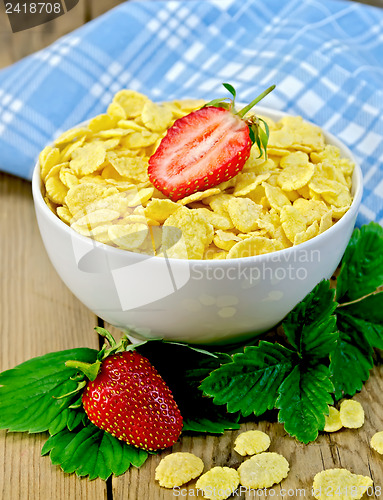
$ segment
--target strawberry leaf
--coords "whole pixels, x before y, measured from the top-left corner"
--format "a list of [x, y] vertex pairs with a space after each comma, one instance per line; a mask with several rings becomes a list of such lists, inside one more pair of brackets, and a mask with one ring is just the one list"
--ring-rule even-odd
[[48, 431], [52, 434], [56, 434], [66, 427], [74, 428], [74, 424], [79, 421], [80, 417], [73, 417], [73, 411], [69, 407], [79, 396], [75, 395], [66, 398], [58, 399], [62, 395], [72, 392], [78, 387], [78, 381], [70, 379], [76, 375], [76, 370], [65, 366], [65, 362], [69, 360], [77, 360], [92, 363], [97, 359], [97, 350], [85, 348], [74, 349], [47, 354], [43, 356], [34, 358], [0, 374], [0, 429], [7, 429], [12, 432], [21, 432], [26, 431], [33, 433]]
[[[217, 406], [215, 412], [213, 407], [211, 408], [209, 417], [204, 417], [201, 414], [185, 418], [184, 421], [183, 432], [196, 432], [201, 433], [222, 434], [227, 430], [236, 430], [240, 428], [239, 422], [239, 414], [232, 415], [227, 413], [225, 417], [225, 412], [219, 410]], [[212, 415], [215, 415], [213, 419]]]
[[372, 222], [363, 226], [359, 229], [355, 229], [345, 252], [342, 262], [341, 269], [337, 282], [337, 301], [347, 302], [356, 300], [373, 292], [383, 284], [383, 228], [377, 223]]
[[284, 331], [290, 343], [297, 351], [301, 357], [307, 356], [318, 359], [327, 357], [330, 352], [334, 350], [338, 336], [336, 326], [336, 318], [333, 314], [336, 308], [337, 304], [334, 300], [335, 291], [329, 288], [329, 281], [322, 281], [291, 311], [282, 323]]
[[113, 474], [118, 476], [126, 472], [130, 466], [140, 467], [145, 461], [148, 455], [146, 451], [133, 447], [115, 438], [111, 435], [99, 429], [88, 421], [86, 425], [80, 430], [76, 432], [72, 432], [68, 429], [64, 429], [47, 440], [42, 449], [41, 455], [49, 453], [52, 463], [61, 467], [64, 472], [69, 473], [75, 473], [79, 476], [89, 476], [90, 481], [97, 478], [105, 480]]
[[353, 326], [355, 330], [364, 335], [371, 347], [376, 348], [383, 349], [383, 292], [380, 292], [366, 297], [360, 301], [338, 309], [339, 314], [348, 317], [349, 323]]
[[339, 338], [337, 342], [335, 350], [330, 354], [330, 368], [332, 375], [332, 379], [335, 389], [335, 399], [340, 399], [345, 395], [352, 396], [357, 392], [361, 390], [364, 382], [368, 380], [369, 376], [369, 372], [373, 366], [373, 350], [365, 332], [366, 330], [365, 325], [357, 319], [347, 314], [342, 312], [342, 308], [338, 308], [337, 323], [339, 331]]
[[232, 107], [234, 110], [235, 104], [236, 92], [234, 88], [231, 84], [227, 83], [223, 83], [223, 85], [225, 88], [225, 89], [229, 91], [233, 97], [232, 103]]
[[258, 125], [258, 132], [264, 155], [265, 155], [265, 159], [267, 160], [267, 147], [269, 136], [269, 128], [266, 122], [262, 119], [258, 118], [259, 122], [263, 123], [265, 129], [264, 131], [260, 123]]
[[226, 404], [228, 411], [233, 413], [240, 411], [243, 416], [248, 416], [252, 413], [259, 416], [266, 411], [274, 408], [278, 393], [279, 387], [287, 375], [293, 369], [294, 352], [278, 344], [273, 344], [262, 340], [257, 347], [251, 346], [245, 349], [244, 353], [234, 354], [232, 362], [224, 365], [212, 372], [201, 384], [201, 388], [206, 396], [214, 397], [213, 402], [218, 405]]
[[279, 422], [283, 423], [287, 432], [305, 444], [316, 439], [318, 435], [318, 430], [323, 430], [325, 423], [325, 414], [328, 414], [328, 405], [333, 402], [331, 394], [333, 388], [330, 378], [329, 368], [321, 364], [313, 366], [305, 367], [301, 365], [296, 366], [292, 372], [288, 375], [279, 388], [279, 396], [275, 406], [280, 409], [278, 417]]
[[222, 85], [231, 93], [234, 99], [236, 98], [236, 92], [234, 88], [231, 84], [227, 83], [223, 83]]
[[225, 109], [230, 109], [231, 107], [231, 102], [229, 98], [216, 98], [218, 99], [214, 99], [208, 102], [203, 106], [201, 107], [203, 108], [211, 106], [214, 107], [221, 107]]

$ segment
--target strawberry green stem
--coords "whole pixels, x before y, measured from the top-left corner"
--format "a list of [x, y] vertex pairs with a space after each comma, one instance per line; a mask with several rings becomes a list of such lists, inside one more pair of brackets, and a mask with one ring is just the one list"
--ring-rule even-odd
[[111, 335], [109, 331], [104, 328], [100, 327], [95, 327], [96, 332], [100, 335], [107, 339], [107, 340], [112, 348], [113, 348], [117, 345], [115, 340], [113, 336]]
[[66, 394], [62, 395], [58, 397], [53, 397], [56, 399], [62, 399], [78, 393], [78, 392], [84, 388], [87, 382], [84, 380], [80, 382], [79, 381], [77, 388], [74, 390]]
[[69, 360], [64, 364], [69, 368], [73, 368], [78, 370], [82, 372], [88, 379], [92, 381], [96, 378], [100, 368], [101, 364], [102, 363], [98, 360], [92, 364], [79, 361], [75, 360], [74, 361], [70, 360]]
[[260, 101], [272, 91], [275, 87], [275, 85], [272, 85], [262, 93], [250, 103], [237, 113], [237, 115], [241, 118], [243, 118], [245, 114], [249, 111]]

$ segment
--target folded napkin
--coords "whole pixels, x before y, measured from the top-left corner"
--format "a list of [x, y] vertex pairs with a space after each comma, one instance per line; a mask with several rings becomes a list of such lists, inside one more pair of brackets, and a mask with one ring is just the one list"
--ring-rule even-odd
[[228, 0], [130, 1], [121, 5], [57, 41], [50, 46], [0, 71], [0, 169], [29, 179], [39, 151], [61, 132], [84, 120], [105, 110], [114, 93], [123, 87], [138, 90], [158, 101], [179, 98], [212, 98], [225, 95], [221, 82], [229, 82], [236, 86], [240, 101], [248, 101], [274, 82], [278, 87], [261, 104], [302, 116], [334, 133], [352, 149], [364, 172], [365, 191], [358, 224], [372, 220], [383, 222], [383, 97], [383, 10], [348, 1], [320, 0]]

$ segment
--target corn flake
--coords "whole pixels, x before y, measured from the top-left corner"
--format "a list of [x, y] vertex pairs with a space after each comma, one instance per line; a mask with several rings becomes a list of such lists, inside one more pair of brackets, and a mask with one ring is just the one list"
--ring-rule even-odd
[[155, 133], [153, 133], [144, 129], [143, 131], [139, 132], [133, 132], [128, 135], [122, 139], [121, 144], [126, 148], [136, 149], [145, 148], [156, 143], [159, 136]]
[[89, 129], [84, 127], [80, 127], [78, 128], [74, 128], [67, 131], [60, 135], [55, 141], [55, 146], [61, 146], [68, 143], [73, 141], [78, 140], [89, 135]]
[[242, 456], [251, 455], [257, 454], [266, 451], [269, 447], [271, 442], [269, 437], [266, 433], [256, 430], [251, 430], [239, 434], [235, 441], [235, 445], [234, 450]]
[[185, 207], [180, 207], [177, 211], [172, 214], [165, 222], [163, 227], [162, 250], [167, 252], [168, 257], [180, 258], [179, 253], [184, 253], [185, 247], [189, 259], [201, 259], [207, 246], [213, 241], [214, 233], [212, 225], [208, 223], [204, 217], [198, 214], [193, 214]]
[[335, 468], [333, 469], [328, 469], [318, 473], [314, 478], [312, 490], [314, 498], [318, 500], [323, 500], [330, 498], [341, 500], [354, 500], [361, 499], [369, 487], [370, 488], [373, 484], [372, 479], [368, 477], [354, 474], [345, 469]]
[[78, 184], [79, 183], [79, 179], [78, 178], [72, 171], [69, 167], [69, 163], [68, 162], [61, 165], [63, 166], [60, 168], [59, 177], [61, 181], [68, 189]]
[[94, 133], [110, 129], [112, 129], [116, 126], [117, 122], [117, 119], [107, 114], [101, 114], [91, 119], [88, 125], [88, 128]]
[[220, 194], [213, 195], [203, 199], [203, 203], [209, 205], [214, 212], [219, 213], [226, 215], [228, 215], [227, 206], [229, 200], [233, 198], [233, 196], [228, 194], [222, 193], [218, 193]]
[[59, 206], [56, 210], [57, 214], [62, 221], [70, 225], [71, 221], [73, 217], [67, 207], [63, 206]]
[[320, 234], [322, 233], [331, 227], [333, 223], [332, 222], [332, 210], [328, 211], [322, 216], [320, 220], [319, 229], [318, 233]]
[[246, 196], [250, 193], [255, 190], [257, 186], [261, 184], [269, 178], [271, 174], [270, 172], [265, 173], [261, 174], [257, 174], [253, 172], [245, 172], [237, 175], [236, 177], [236, 181], [233, 192], [234, 196]]
[[145, 210], [145, 215], [149, 218], [153, 219], [161, 223], [162, 223], [176, 211], [181, 207], [176, 203], [168, 199], [152, 199], [148, 204]]
[[44, 181], [46, 180], [47, 176], [52, 168], [59, 163], [63, 163], [60, 160], [60, 150], [57, 148], [52, 148], [49, 146], [44, 149], [40, 155], [39, 159], [41, 170], [41, 176]]
[[145, 105], [148, 100], [146, 96], [140, 93], [133, 90], [128, 90], [124, 89], [116, 93], [114, 97], [113, 102], [119, 104], [123, 109], [127, 118], [134, 118], [140, 116]]
[[202, 490], [204, 495], [204, 498], [212, 500], [224, 500], [231, 496], [237, 488], [239, 484], [239, 477], [236, 470], [228, 467], [214, 467], [199, 478], [196, 483], [196, 488]]
[[222, 214], [216, 213], [206, 208], [195, 208], [195, 212], [203, 216], [215, 229], [222, 230], [228, 230], [233, 228], [233, 224], [231, 220], [228, 216]]
[[155, 471], [155, 478], [159, 483], [161, 487], [172, 488], [180, 486], [201, 475], [204, 468], [204, 464], [202, 460], [194, 454], [185, 452], [176, 452], [168, 455], [161, 460]]
[[293, 207], [295, 208], [302, 214], [305, 219], [307, 224], [311, 224], [316, 221], [320, 222], [322, 217], [329, 212], [327, 205], [323, 201], [311, 200], [313, 199], [307, 200], [303, 198], [299, 198], [293, 202]]
[[124, 109], [118, 102], [114, 101], [110, 103], [107, 109], [107, 114], [113, 119], [118, 121], [127, 119], [126, 118], [126, 113]]
[[109, 161], [113, 167], [121, 177], [126, 178], [137, 183], [138, 182], [145, 182], [149, 180], [147, 172], [148, 168], [148, 161], [145, 159], [140, 157], [136, 158], [129, 157], [123, 156], [125, 157], [118, 157], [114, 158], [110, 157]]
[[376, 451], [381, 454], [383, 454], [383, 431], [382, 431], [375, 433], [371, 439], [371, 447]]
[[259, 255], [272, 252], [281, 249], [276, 241], [268, 238], [257, 236], [252, 236], [254, 237], [247, 238], [233, 245], [228, 254], [226, 258], [240, 258], [252, 256]]
[[236, 242], [239, 242], [243, 239], [232, 232], [229, 232], [231, 231], [226, 232], [222, 230], [217, 230], [214, 236], [214, 244], [220, 249], [222, 249], [228, 251], [234, 246]]
[[114, 225], [110, 226], [108, 230], [108, 234], [110, 241], [116, 245], [120, 248], [127, 250], [135, 250], [139, 248], [144, 242], [148, 233], [148, 225], [141, 223], [132, 223], [134, 224], [120, 225]]
[[264, 188], [266, 197], [271, 207], [275, 209], [276, 211], [280, 212], [285, 205], [290, 206], [291, 202], [281, 188], [272, 186], [268, 183], [263, 183], [262, 185]]
[[204, 191], [199, 191], [183, 198], [178, 202], [182, 205], [186, 205], [196, 201], [199, 201], [221, 193], [221, 190], [218, 188], [211, 188]]
[[299, 189], [308, 184], [314, 173], [314, 165], [308, 162], [308, 158], [305, 153], [297, 152], [288, 155], [281, 159], [280, 165], [284, 168], [283, 169], [277, 178], [278, 185], [285, 191], [291, 191]]
[[61, 162], [68, 162], [71, 160], [73, 152], [79, 148], [84, 144], [86, 136], [84, 136], [77, 141], [73, 143], [68, 144], [61, 152]]
[[46, 192], [48, 198], [53, 202], [57, 204], [64, 204], [68, 189], [60, 180], [58, 176], [53, 176], [48, 178], [45, 184]]
[[73, 159], [70, 162], [70, 167], [76, 174], [81, 175], [87, 175], [96, 171], [104, 162], [106, 153], [105, 149], [101, 143], [94, 143], [92, 144], [87, 144], [73, 151], [72, 156]]
[[87, 227], [90, 229], [100, 225], [103, 225], [119, 218], [120, 214], [118, 211], [113, 210], [105, 208], [102, 208], [89, 213], [75, 220], [76, 226], [82, 226]]
[[232, 197], [227, 204], [227, 208], [230, 218], [237, 229], [242, 232], [246, 232], [251, 231], [257, 228], [257, 222], [262, 212], [262, 207], [258, 205], [251, 200], [246, 198], [236, 198]]
[[306, 231], [306, 218], [293, 206], [287, 205], [282, 208], [280, 216], [280, 220], [284, 231], [286, 236], [290, 241], [294, 243], [295, 237], [298, 234]]
[[65, 202], [68, 208], [73, 215], [84, 209], [93, 202], [101, 198], [109, 196], [116, 193], [118, 191], [114, 188], [106, 188], [106, 187], [96, 183], [85, 183], [76, 185], [69, 189], [65, 199]]
[[240, 484], [248, 488], [258, 489], [259, 488], [269, 488], [275, 484], [279, 484], [283, 479], [287, 477], [289, 470], [289, 463], [282, 455], [272, 452], [263, 452], [252, 457], [241, 464], [238, 470], [240, 480]]
[[294, 238], [294, 245], [297, 245], [302, 243], [311, 239], [317, 235], [319, 231], [319, 225], [317, 221], [314, 221], [307, 229], [301, 232], [296, 234]]
[[49, 209], [55, 214], [57, 213], [56, 210], [56, 204], [51, 201], [47, 196], [44, 196], [44, 200]]
[[331, 406], [329, 406], [329, 415], [325, 417], [325, 422], [324, 431], [327, 432], [335, 432], [341, 429], [343, 426], [342, 422], [340, 418], [340, 412], [335, 408]]
[[151, 131], [156, 132], [166, 131], [172, 123], [172, 112], [167, 108], [163, 106], [160, 106], [150, 101], [147, 101], [144, 106], [142, 112], [142, 120], [145, 126]]
[[364, 411], [362, 405], [358, 402], [354, 400], [344, 400], [340, 406], [340, 418], [343, 426], [347, 428], [359, 428], [363, 426], [364, 422]]

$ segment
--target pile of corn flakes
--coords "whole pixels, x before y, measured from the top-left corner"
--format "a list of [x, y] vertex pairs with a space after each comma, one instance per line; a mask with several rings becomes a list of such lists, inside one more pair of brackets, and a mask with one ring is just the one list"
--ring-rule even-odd
[[[239, 465], [237, 470], [231, 467], [214, 467], [203, 474], [204, 464], [200, 458], [190, 453], [172, 453], [161, 460], [156, 469], [155, 478], [162, 487], [172, 488], [185, 484], [193, 479], [199, 477], [195, 485], [198, 491], [202, 491], [204, 498], [212, 500], [225, 500], [233, 494], [237, 497], [239, 484], [246, 489], [249, 493], [265, 489], [280, 483], [289, 475], [290, 465], [286, 458], [279, 453], [266, 451], [271, 443], [270, 437], [265, 433], [258, 430], [251, 430], [240, 433], [236, 438], [234, 450], [241, 456], [252, 455]], [[318, 472], [313, 479], [312, 492], [313, 497], [319, 500], [323, 500], [327, 498], [350, 499], [360, 499], [374, 485], [371, 477], [355, 474], [346, 469], [334, 468]], [[326, 419], [325, 432], [335, 432], [343, 427], [350, 428], [360, 428], [364, 423], [364, 410], [360, 403], [352, 399], [343, 401], [340, 406], [340, 411], [333, 407], [329, 407], [329, 415]], [[379, 453], [383, 454], [383, 430], [374, 434], [371, 439], [371, 447]]]
[[348, 159], [340, 157], [340, 152], [335, 146], [327, 145], [321, 130], [298, 117], [286, 116], [276, 123], [265, 117], [270, 129], [267, 160], [259, 157], [256, 144], [242, 171], [231, 179], [213, 188], [193, 194], [176, 202], [171, 201], [150, 183], [147, 172], [148, 161], [175, 120], [202, 106], [203, 101], [189, 100], [168, 102], [158, 105], [142, 94], [131, 90], [122, 90], [116, 94], [106, 113], [93, 118], [87, 125], [65, 132], [39, 155], [44, 200], [55, 215], [80, 234], [115, 247], [139, 253], [185, 259], [226, 259], [250, 256], [272, 252], [305, 242], [328, 229], [347, 212], [351, 204], [351, 178], [354, 166]]

